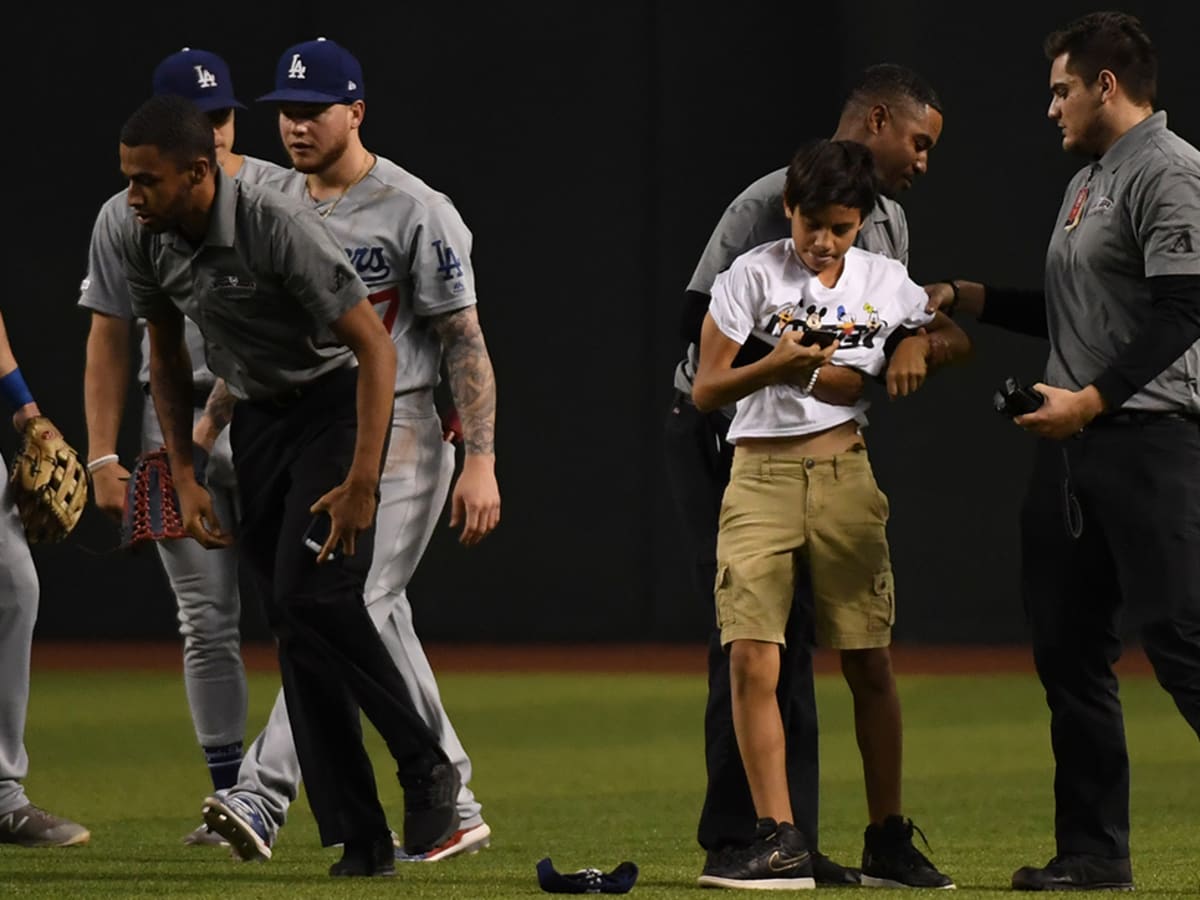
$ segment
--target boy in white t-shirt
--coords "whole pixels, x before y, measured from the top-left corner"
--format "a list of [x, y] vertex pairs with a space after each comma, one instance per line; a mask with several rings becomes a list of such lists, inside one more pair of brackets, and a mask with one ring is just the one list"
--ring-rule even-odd
[[[842, 670], [854, 698], [856, 733], [863, 763], [870, 822], [864, 835], [863, 885], [952, 888], [955, 884], [912, 845], [913, 824], [901, 816], [901, 713], [888, 648], [894, 616], [894, 593], [886, 531], [888, 505], [872, 474], [861, 432], [868, 402], [839, 406], [822, 399], [821, 366], [848, 365], [877, 376], [885, 370], [889, 396], [905, 396], [921, 386], [930, 368], [969, 354], [967, 336], [944, 315], [925, 313], [927, 295], [900, 263], [852, 246], [879, 189], [869, 149], [854, 142], [821, 140], [802, 148], [789, 167], [784, 197], [793, 237], [759, 246], [738, 257], [716, 280], [702, 334], [700, 361], [693, 394], [698, 409], [707, 410], [738, 402], [727, 437], [735, 446], [731, 478], [722, 503], [717, 554], [716, 607], [722, 642], [730, 656], [734, 728], [759, 821], [755, 842], [731, 852], [725, 865], [700, 877], [703, 885], [725, 887], [812, 887], [811, 866], [803, 838], [794, 827], [785, 769], [784, 736], [776, 695], [781, 645], [792, 605], [796, 558], [802, 555], [811, 574], [817, 643], [840, 650]], [[752, 333], [778, 342], [767, 358], [734, 369], [736, 352]]]

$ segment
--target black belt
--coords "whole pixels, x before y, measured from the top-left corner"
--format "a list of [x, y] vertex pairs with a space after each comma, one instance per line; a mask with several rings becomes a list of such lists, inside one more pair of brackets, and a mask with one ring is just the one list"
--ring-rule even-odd
[[325, 389], [327, 385], [336, 384], [340, 379], [351, 378], [357, 379], [357, 366], [344, 366], [332, 370], [307, 383], [269, 396], [253, 398], [247, 402], [269, 409], [289, 409], [316, 393]]
[[1096, 417], [1089, 425], [1094, 426], [1102, 426], [1125, 427], [1151, 425], [1166, 421], [1179, 421], [1200, 425], [1200, 414], [1176, 411], [1126, 410], [1118, 410], [1111, 413], [1106, 413]]
[[[194, 383], [193, 388], [192, 404], [194, 408], [201, 409], [205, 408], [210, 394], [215, 385]], [[141, 385], [143, 393], [147, 396], [151, 396], [151, 391], [149, 383], [144, 383]]]

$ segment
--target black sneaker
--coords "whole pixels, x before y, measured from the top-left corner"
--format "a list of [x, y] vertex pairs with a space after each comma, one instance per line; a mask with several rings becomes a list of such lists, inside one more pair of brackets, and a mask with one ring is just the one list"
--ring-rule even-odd
[[915, 829], [925, 841], [923, 833], [916, 829], [912, 822], [899, 816], [889, 816], [882, 825], [869, 825], [865, 831], [862, 863], [861, 884], [871, 887], [905, 887], [943, 889], [952, 889], [956, 887], [952, 879], [940, 872], [912, 843], [912, 836]]
[[858, 869], [841, 865], [821, 853], [814, 851], [811, 854], [814, 880], [817, 886], [858, 886], [861, 882], [861, 874]]
[[404, 795], [405, 816], [404, 821], [404, 852], [411, 857], [429, 852], [449, 839], [459, 827], [460, 819], [457, 810], [457, 797], [462, 783], [456, 768], [448, 763], [440, 763], [433, 766], [428, 776], [405, 780], [401, 779]]
[[755, 837], [750, 844], [743, 846], [730, 845], [708, 853], [705, 866], [698, 880], [699, 886], [718, 888], [747, 888], [767, 890], [785, 890], [808, 889], [815, 887], [811, 858], [802, 835], [791, 823], [778, 824], [772, 819], [758, 819]]
[[1043, 867], [1023, 867], [1015, 872], [1012, 879], [1012, 889], [1017, 890], [1033, 891], [1052, 890], [1134, 890], [1130, 859], [1113, 859], [1081, 854], [1061, 854], [1054, 857]]
[[331, 876], [351, 876], [368, 877], [391, 876], [395, 874], [395, 849], [390, 832], [374, 840], [345, 842], [341, 860], [331, 866], [329, 872]]

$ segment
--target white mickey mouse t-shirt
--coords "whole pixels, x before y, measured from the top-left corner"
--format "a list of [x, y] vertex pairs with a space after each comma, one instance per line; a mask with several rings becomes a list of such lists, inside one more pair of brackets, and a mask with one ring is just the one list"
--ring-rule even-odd
[[[910, 279], [904, 266], [893, 259], [852, 247], [846, 252], [844, 269], [835, 287], [825, 287], [797, 256], [790, 238], [763, 244], [739, 256], [714, 282], [710, 312], [721, 333], [741, 345], [753, 334], [773, 344], [787, 330], [838, 332], [842, 340], [831, 362], [854, 367], [872, 376], [880, 373], [885, 366], [884, 348], [887, 338], [897, 327], [918, 328], [931, 322], [935, 316], [925, 312], [927, 293]], [[771, 384], [739, 400], [727, 438], [732, 444], [745, 437], [784, 437], [818, 433], [854, 418], [865, 426], [869, 403], [863, 399], [853, 406], [833, 405], [803, 394], [798, 386]]]

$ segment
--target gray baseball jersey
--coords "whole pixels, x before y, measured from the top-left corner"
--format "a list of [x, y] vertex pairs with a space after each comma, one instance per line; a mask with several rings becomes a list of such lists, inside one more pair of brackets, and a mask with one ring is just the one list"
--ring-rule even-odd
[[292, 170], [271, 185], [314, 208], [340, 243], [369, 291], [369, 298], [397, 346], [396, 394], [432, 388], [438, 383], [442, 344], [426, 318], [473, 305], [476, 301], [471, 259], [472, 235], [448, 197], [384, 157], [379, 157], [369, 173], [340, 197], [314, 203], [308, 191], [305, 174]]
[[[80, 286], [79, 305], [91, 310], [126, 320], [133, 319], [132, 302], [125, 273], [120, 241], [121, 230], [134, 217], [127, 201], [127, 192], [123, 190], [112, 196], [101, 208], [93, 225], [89, 247], [87, 272]], [[210, 385], [216, 380], [205, 363], [203, 340], [196, 325], [190, 319], [185, 321], [185, 338], [193, 366], [193, 380], [198, 385]], [[244, 183], [258, 184], [284, 169], [276, 164], [246, 155], [235, 177]], [[143, 322], [137, 322], [141, 352], [138, 380], [145, 386], [149, 380], [149, 362], [148, 341]]]
[[[1166, 112], [1159, 111], [1124, 134], [1097, 162], [1081, 170], [1069, 184], [1047, 252], [1045, 286], [1051, 350], [1045, 376], [1046, 384], [1078, 390], [1090, 384], [1114, 361], [1137, 334], [1152, 302], [1148, 278], [1171, 275], [1200, 275], [1200, 152], [1166, 128]], [[1122, 406], [1128, 409], [1200, 413], [1200, 344], [1195, 344]]]
[[134, 314], [152, 320], [170, 304], [201, 325], [210, 371], [225, 380], [233, 396], [245, 399], [270, 398], [306, 384], [335, 369], [356, 364], [352, 351], [335, 338], [329, 325], [367, 296], [367, 289], [318, 215], [307, 207], [270, 189], [241, 183], [218, 172], [209, 230], [199, 251], [176, 233], [152, 234], [133, 219], [123, 224], [121, 237]]
[[[791, 227], [784, 210], [784, 194], [787, 166], [757, 179], [732, 201], [715, 227], [686, 290], [710, 294], [715, 277], [728, 267], [737, 256], [759, 245], [791, 236]], [[856, 246], [897, 260], [907, 267], [909, 256], [909, 237], [906, 216], [898, 203], [880, 194], [875, 208], [868, 216], [855, 242]], [[693, 342], [676, 370], [675, 385], [677, 390], [690, 395], [699, 359], [699, 347]]]

